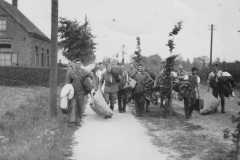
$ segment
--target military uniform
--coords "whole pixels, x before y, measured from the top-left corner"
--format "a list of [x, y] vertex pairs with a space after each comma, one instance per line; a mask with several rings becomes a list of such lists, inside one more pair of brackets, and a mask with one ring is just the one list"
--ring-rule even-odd
[[118, 89], [119, 89], [117, 93], [118, 99], [118, 109], [120, 113], [123, 112], [127, 111], [126, 110], [127, 93], [128, 92], [124, 89], [123, 89], [127, 81], [128, 77], [127, 72], [123, 72], [122, 78], [119, 84], [118, 85]]
[[146, 81], [150, 80], [151, 78], [148, 73], [144, 72], [137, 72], [136, 74], [131, 77], [137, 81], [135, 82], [137, 82], [135, 87], [133, 91], [134, 95], [135, 105], [136, 109], [136, 113], [139, 115], [140, 115], [144, 112], [145, 98], [143, 90], [143, 82]]
[[191, 91], [189, 95], [189, 97], [184, 97], [184, 104], [185, 114], [187, 118], [191, 117], [191, 115], [193, 111], [193, 109], [196, 104], [196, 88], [200, 82], [200, 78], [196, 75], [194, 76], [190, 74], [190, 75], [185, 76], [184, 79], [184, 80], [188, 80], [190, 82], [191, 86]]
[[105, 80], [104, 93], [104, 98], [107, 104], [109, 104], [110, 102], [110, 107], [113, 111], [114, 107], [115, 102], [116, 103], [118, 88], [118, 86], [117, 79], [113, 76], [112, 76], [111, 72], [105, 71], [102, 75], [100, 82], [100, 86], [102, 86]]
[[95, 77], [89, 72], [81, 68], [77, 70], [71, 70], [67, 73], [66, 82], [67, 83], [71, 83], [73, 85], [74, 91], [74, 95], [76, 99], [77, 104], [77, 108], [78, 118], [80, 118], [81, 120], [82, 114], [82, 110], [84, 99], [84, 97], [87, 93], [84, 88], [83, 84], [84, 80], [86, 77], [90, 77], [92, 79]]

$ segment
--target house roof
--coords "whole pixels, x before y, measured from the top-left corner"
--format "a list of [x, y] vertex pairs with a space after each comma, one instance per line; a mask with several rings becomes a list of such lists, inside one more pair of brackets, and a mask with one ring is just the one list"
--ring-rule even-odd
[[32, 34], [37, 35], [46, 40], [50, 41], [50, 39], [41, 31], [20, 11], [14, 6], [10, 4], [3, 0], [0, 0], [0, 5], [3, 9], [4, 10], [12, 16], [23, 28], [27, 30], [28, 33]]

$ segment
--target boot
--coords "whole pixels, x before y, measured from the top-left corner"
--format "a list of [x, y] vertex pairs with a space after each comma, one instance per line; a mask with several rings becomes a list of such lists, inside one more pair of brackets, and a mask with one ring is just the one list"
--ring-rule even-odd
[[150, 112], [149, 107], [149, 105], [146, 105], [146, 112]]
[[225, 108], [223, 106], [221, 112], [224, 113], [225, 113]]

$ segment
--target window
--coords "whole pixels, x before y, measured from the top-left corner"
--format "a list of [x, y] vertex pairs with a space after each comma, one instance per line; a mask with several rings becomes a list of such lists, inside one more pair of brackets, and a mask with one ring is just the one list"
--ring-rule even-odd
[[0, 66], [7, 66], [16, 65], [17, 63], [17, 54], [15, 53], [0, 53]]
[[46, 62], [46, 66], [49, 67], [50, 67], [50, 60], [49, 49], [47, 49]]
[[41, 59], [41, 66], [44, 67], [45, 65], [45, 61], [44, 48], [42, 48]]
[[7, 44], [3, 43], [4, 44], [0, 43], [0, 52], [11, 52], [12, 51], [11, 48], [11, 44]]
[[39, 64], [39, 54], [35, 54], [35, 66], [37, 66], [38, 68]]
[[7, 20], [6, 16], [0, 16], [0, 31], [5, 31], [7, 28]]
[[38, 53], [38, 46], [35, 46], [35, 53]]

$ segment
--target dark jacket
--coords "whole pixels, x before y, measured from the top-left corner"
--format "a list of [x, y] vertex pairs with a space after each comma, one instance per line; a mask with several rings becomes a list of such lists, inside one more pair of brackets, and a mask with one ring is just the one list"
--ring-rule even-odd
[[137, 70], [135, 69], [129, 69], [127, 72], [129, 77], [133, 77], [137, 72]]
[[134, 89], [134, 94], [139, 94], [143, 93], [143, 85], [145, 81], [149, 81], [151, 78], [148, 73], [144, 72], [137, 72], [136, 74], [131, 77], [131, 78], [135, 79], [137, 83], [136, 84], [135, 88]]
[[86, 77], [90, 77], [93, 80], [94, 77], [93, 74], [81, 68], [78, 70], [69, 70], [67, 73], [66, 79], [66, 83], [71, 83], [73, 85], [75, 94], [82, 95], [88, 94], [87, 93], [85, 89], [83, 84]]
[[[100, 86], [102, 86], [105, 80], [104, 94], [105, 93], [114, 93], [118, 92], [118, 85], [117, 80], [114, 75], [113, 77], [112, 74], [106, 71], [102, 74], [102, 77], [100, 81]], [[112, 83], [110, 79], [112, 78]]]
[[123, 89], [127, 81], [127, 72], [124, 71], [121, 79], [118, 85], [118, 89], [121, 90]]

